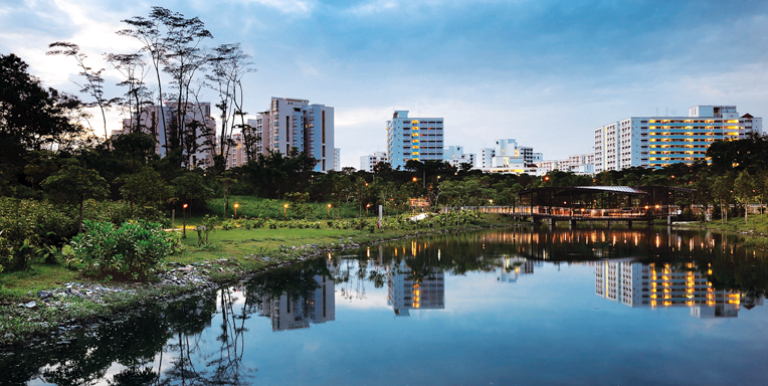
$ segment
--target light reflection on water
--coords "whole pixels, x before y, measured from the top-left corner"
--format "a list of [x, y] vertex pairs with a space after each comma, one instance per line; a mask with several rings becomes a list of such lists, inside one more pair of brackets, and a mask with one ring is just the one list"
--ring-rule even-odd
[[65, 343], [50, 342], [0, 358], [0, 366], [15, 384], [52, 384], [442, 384], [764, 384], [768, 377], [764, 361], [768, 315], [762, 305], [768, 282], [768, 263], [764, 252], [740, 248], [738, 240], [719, 235], [661, 230], [562, 230], [535, 232], [518, 229], [419, 238], [370, 247], [267, 272], [250, 281], [212, 293], [141, 311], [141, 316], [75, 333]]

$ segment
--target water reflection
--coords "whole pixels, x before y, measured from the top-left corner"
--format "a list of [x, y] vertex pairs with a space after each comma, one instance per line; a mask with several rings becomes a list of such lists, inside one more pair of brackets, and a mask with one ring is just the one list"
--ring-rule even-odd
[[[413, 310], [431, 310], [424, 314], [461, 320], [469, 316], [456, 311], [480, 298], [477, 291], [504, 291], [505, 295], [496, 302], [511, 305], [516, 291], [537, 282], [545, 283], [547, 289], [526, 293], [535, 302], [566, 288], [578, 288], [567, 295], [573, 304], [598, 297], [634, 308], [661, 309], [689, 308], [695, 318], [736, 318], [742, 310], [762, 306], [768, 283], [768, 258], [766, 252], [740, 247], [740, 239], [707, 233], [645, 230], [602, 230], [582, 229], [535, 232], [519, 229], [447, 235], [436, 235], [365, 248], [265, 272], [246, 282], [211, 293], [191, 297], [171, 304], [149, 307], [116, 322], [70, 332], [64, 341], [43, 340], [28, 348], [0, 354], [0, 366], [9, 383], [86, 384], [114, 384], [193, 385], [258, 383], [258, 366], [271, 363], [270, 372], [292, 372], [290, 362], [269, 362], [268, 358], [296, 340], [304, 345], [289, 354], [294, 355], [321, 347], [322, 336], [340, 330], [352, 335], [366, 326], [392, 319], [393, 313], [401, 328], [415, 328], [408, 317]], [[594, 288], [591, 271], [576, 267], [561, 277], [589, 276], [587, 287], [573, 287], [550, 276], [554, 269], [573, 265], [594, 268]], [[506, 309], [496, 304], [474, 310], [473, 317], [482, 320], [484, 313]], [[485, 279], [516, 285], [483, 287]], [[440, 329], [415, 338], [439, 339]], [[351, 313], [350, 308], [366, 304], [359, 312], [369, 316]], [[539, 309], [522, 315], [547, 315]], [[268, 378], [270, 383], [286, 383], [285, 379]], [[646, 310], [626, 309], [640, 317]], [[334, 335], [334, 342], [325, 345], [340, 344], [339, 335]], [[366, 331], [371, 340], [376, 338], [375, 332]], [[611, 316], [598, 320], [611, 324]], [[493, 319], [511, 323], [509, 317]], [[521, 305], [505, 308], [523, 310]]]
[[763, 295], [756, 296], [726, 289], [716, 289], [705, 275], [712, 275], [711, 269], [704, 273], [698, 269], [695, 263], [666, 264], [644, 263], [631, 259], [624, 259], [592, 263], [595, 269], [595, 292], [597, 296], [632, 307], [689, 307], [691, 315], [700, 318], [725, 317], [737, 317], [741, 306], [750, 309], [757, 305], [763, 305]]

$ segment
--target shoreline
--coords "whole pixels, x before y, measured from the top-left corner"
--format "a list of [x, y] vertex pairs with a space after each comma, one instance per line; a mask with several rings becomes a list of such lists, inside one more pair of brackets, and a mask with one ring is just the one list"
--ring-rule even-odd
[[[225, 258], [185, 264], [175, 261], [166, 262], [157, 272], [155, 283], [117, 283], [113, 286], [103, 283], [66, 283], [63, 287], [51, 288], [37, 292], [36, 300], [25, 303], [7, 303], [0, 306], [0, 346], [4, 349], [27, 345], [42, 340], [55, 338], [68, 331], [104, 322], [133, 312], [138, 308], [148, 303], [168, 303], [226, 286], [238, 281], [247, 280], [260, 273], [300, 262], [326, 254], [404, 239], [442, 233], [456, 233], [489, 229], [527, 226], [526, 222], [502, 224], [484, 224], [460, 227], [423, 228], [397, 232], [393, 234], [360, 234], [347, 237], [346, 244], [342, 238], [338, 245], [332, 242], [330, 247], [322, 248], [315, 244], [296, 245], [290, 246], [281, 245], [279, 249], [262, 252], [271, 256], [250, 254], [245, 256]], [[26, 293], [30, 297], [36, 294]]]

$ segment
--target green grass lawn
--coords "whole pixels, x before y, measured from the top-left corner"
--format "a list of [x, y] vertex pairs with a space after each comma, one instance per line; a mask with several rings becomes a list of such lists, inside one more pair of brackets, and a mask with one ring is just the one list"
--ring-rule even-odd
[[[284, 200], [278, 200], [262, 198], [251, 196], [230, 196], [226, 217], [229, 218], [234, 214], [234, 205], [238, 203], [237, 216], [258, 217], [277, 219], [283, 219], [286, 214], [289, 219], [294, 218], [291, 204]], [[356, 204], [343, 204], [340, 209], [336, 203], [326, 202], [324, 203], [307, 203], [314, 213], [313, 217], [319, 220], [326, 220], [329, 216], [335, 219], [340, 216], [343, 218], [351, 218], [357, 216], [357, 208]], [[207, 211], [220, 217], [224, 216], [225, 199], [221, 198], [217, 198], [209, 201]], [[289, 203], [289, 207], [284, 213], [284, 204]], [[329, 212], [328, 204], [333, 204]], [[194, 211], [193, 216], [199, 216]], [[375, 212], [371, 210], [371, 216]]]
[[[340, 243], [339, 239], [343, 237], [343, 243], [348, 243], [350, 236], [356, 244], [376, 242], [403, 236], [417, 232], [424, 233], [432, 230], [455, 229], [455, 227], [409, 230], [387, 230], [371, 233], [366, 231], [335, 229], [328, 227], [325, 221], [321, 221], [321, 229], [309, 229], [287, 228], [269, 229], [265, 227], [253, 229], [238, 228], [229, 230], [218, 228], [209, 233], [209, 242], [207, 246], [198, 247], [198, 233], [190, 227], [199, 223], [200, 218], [188, 219], [187, 238], [183, 240], [187, 248], [182, 254], [167, 257], [167, 262], [179, 262], [185, 264], [234, 257], [244, 270], [258, 270], [270, 264], [291, 260], [309, 251], [303, 250], [293, 250], [289, 247], [316, 244], [322, 248], [335, 248]], [[0, 273], [0, 303], [17, 302], [33, 300], [37, 291], [54, 288], [69, 282], [103, 282], [103, 280], [84, 277], [78, 272], [61, 265], [49, 265], [38, 263], [26, 271], [8, 272]], [[482, 225], [496, 225], [509, 224], [510, 220], [504, 219], [497, 215], [487, 216], [488, 223]], [[254, 255], [271, 257], [270, 262], [266, 263], [260, 259], [245, 259], [245, 256]], [[176, 227], [181, 228], [181, 222], [177, 218]], [[221, 280], [228, 279], [222, 276]]]

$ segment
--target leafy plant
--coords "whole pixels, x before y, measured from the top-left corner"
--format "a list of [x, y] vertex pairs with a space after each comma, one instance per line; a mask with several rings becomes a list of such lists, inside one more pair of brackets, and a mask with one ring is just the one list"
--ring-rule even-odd
[[129, 277], [136, 279], [146, 279], [148, 273], [168, 255], [181, 251], [181, 241], [177, 234], [166, 234], [162, 229], [160, 224], [141, 221], [123, 223], [119, 228], [115, 228], [111, 223], [85, 221], [84, 226], [84, 232], [74, 237], [71, 242], [72, 250], [70, 256], [73, 262], [79, 265], [82, 270], [88, 274], [101, 276], [114, 275]]

